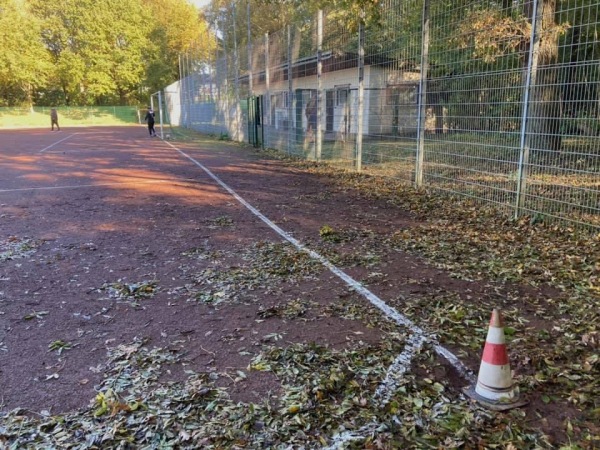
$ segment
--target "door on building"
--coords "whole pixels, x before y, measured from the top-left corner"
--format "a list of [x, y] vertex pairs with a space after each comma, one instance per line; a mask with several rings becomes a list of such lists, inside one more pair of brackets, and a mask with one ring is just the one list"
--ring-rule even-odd
[[325, 130], [328, 132], [334, 132], [334, 122], [335, 100], [335, 90], [326, 90], [326, 125]]
[[253, 96], [248, 98], [248, 142], [255, 147], [262, 147], [264, 140], [263, 117], [263, 96]]

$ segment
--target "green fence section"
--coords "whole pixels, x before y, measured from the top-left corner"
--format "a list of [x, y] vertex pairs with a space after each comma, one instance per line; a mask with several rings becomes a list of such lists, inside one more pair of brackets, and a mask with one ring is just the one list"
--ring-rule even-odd
[[[103, 125], [129, 125], [142, 123], [146, 110], [133, 106], [102, 106], [100, 107], [57, 107], [60, 126], [87, 126], [92, 125], [96, 126]], [[33, 128], [46, 127], [50, 127], [50, 107], [18, 108], [6, 108], [0, 108], [0, 128], [10, 128], [29, 127]]]

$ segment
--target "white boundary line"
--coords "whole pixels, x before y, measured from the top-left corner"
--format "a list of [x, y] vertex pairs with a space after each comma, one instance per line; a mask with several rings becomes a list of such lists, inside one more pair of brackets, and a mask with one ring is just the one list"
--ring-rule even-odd
[[[388, 317], [399, 325], [406, 327], [415, 335], [419, 345], [409, 346], [416, 352], [424, 342], [433, 342], [433, 347], [438, 354], [446, 359], [467, 381], [474, 382], [474, 376], [452, 352], [438, 344], [433, 336], [428, 336], [426, 332], [409, 319], [387, 304], [377, 296], [321, 255], [309, 249], [274, 223], [240, 196], [230, 187], [206, 167], [195, 159], [169, 142], [164, 142], [200, 168], [231, 195], [278, 234], [299, 250], [307, 253], [314, 259], [318, 261], [346, 283], [350, 287], [368, 300]], [[409, 355], [401, 356], [405, 360]]]
[[79, 133], [74, 133], [70, 135], [48, 146], [38, 152], [38, 153], [42, 153], [60, 143]]
[[[426, 342], [431, 342], [436, 353], [446, 359], [455, 369], [462, 376], [472, 384], [475, 379], [473, 375], [453, 353], [437, 343], [433, 336], [428, 336], [426, 332], [409, 319], [387, 304], [377, 296], [321, 255], [309, 249], [274, 223], [241, 197], [237, 193], [205, 166], [172, 144], [165, 141], [167, 144], [200, 168], [239, 202], [283, 238], [299, 250], [307, 253], [314, 259], [318, 261], [346, 283], [351, 288], [367, 299], [390, 319], [407, 328], [413, 333], [409, 338], [404, 350], [389, 367], [385, 378], [376, 391], [377, 407], [385, 406], [391, 399], [403, 375], [407, 370], [413, 358]], [[375, 422], [366, 425], [355, 431], [344, 431], [335, 435], [331, 438], [332, 444], [324, 448], [324, 450], [339, 450], [345, 443], [365, 439], [367, 435], [376, 433], [380, 426]]]
[[402, 376], [408, 369], [408, 366], [412, 360], [413, 356], [419, 352], [426, 341], [425, 335], [415, 333], [409, 337], [404, 350], [394, 361], [388, 369], [385, 379], [378, 387], [374, 396], [378, 401], [380, 408], [388, 404], [391, 398], [397, 389]]
[[[394, 361], [388, 369], [385, 379], [378, 387], [374, 395], [376, 402], [376, 407], [383, 408], [389, 403], [398, 387], [403, 375], [406, 371], [415, 354], [419, 352], [426, 340], [424, 335], [415, 333], [409, 337], [404, 350]], [[365, 434], [374, 434], [380, 425], [376, 422], [372, 422], [355, 431], [344, 431], [333, 436], [331, 445], [327, 446], [322, 450], [336, 450], [343, 448], [343, 444], [351, 441], [362, 440], [366, 438]]]
[[[361, 441], [365, 439], [369, 434], [375, 434], [380, 425], [376, 423], [370, 423], [355, 431], [350, 431], [346, 430], [332, 438], [333, 442], [332, 444], [328, 446], [323, 448], [323, 450], [339, 450], [342, 446], [344, 444], [351, 441]], [[292, 449], [289, 446], [288, 449]]]

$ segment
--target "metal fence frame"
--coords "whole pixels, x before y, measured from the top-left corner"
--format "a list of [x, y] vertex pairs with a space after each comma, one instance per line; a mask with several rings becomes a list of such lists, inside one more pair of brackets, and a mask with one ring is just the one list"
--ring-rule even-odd
[[[530, 216], [535, 220], [559, 220], [574, 226], [600, 227], [600, 50], [600, 1], [590, 0], [558, 11], [555, 0], [533, 0], [529, 2], [503, 2], [488, 0], [466, 0], [451, 4], [434, 0], [389, 0], [382, 5], [385, 24], [376, 26], [360, 24], [354, 32], [338, 19], [340, 11], [320, 12], [311, 23], [290, 24], [282, 31], [251, 40], [250, 20], [244, 33], [237, 29], [235, 1], [230, 15], [231, 43], [221, 48], [210, 66], [182, 57], [181, 79], [172, 95], [165, 91], [166, 105], [175, 104], [169, 97], [179, 96], [181, 126], [243, 142], [258, 137], [247, 128], [256, 118], [248, 116], [248, 98], [262, 97], [249, 111], [260, 110], [261, 145], [301, 157], [327, 162], [351, 170], [400, 179], [421, 187], [467, 196], [496, 207], [515, 217]], [[316, 124], [312, 128], [306, 107], [313, 95], [316, 100]], [[548, 57], [548, 42], [554, 42], [555, 54]]]

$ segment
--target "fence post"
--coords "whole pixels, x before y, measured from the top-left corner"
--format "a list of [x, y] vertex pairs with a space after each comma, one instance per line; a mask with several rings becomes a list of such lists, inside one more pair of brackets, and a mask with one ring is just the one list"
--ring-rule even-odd
[[189, 52], [191, 53], [188, 59], [188, 95], [188, 112], [189, 128], [193, 130], [193, 119], [192, 115], [194, 98], [194, 94], [196, 91], [195, 80], [193, 74], [194, 74], [193, 59], [193, 47], [190, 47]]
[[[208, 61], [207, 66], [209, 86], [209, 98], [204, 101], [210, 102], [214, 102], [215, 96], [213, 90], [214, 73], [215, 73], [213, 65], [210, 62], [210, 57], [207, 56]], [[211, 40], [211, 38], [208, 26], [206, 29], [206, 41], [208, 44]], [[215, 66], [217, 62], [215, 59]]]
[[364, 88], [364, 43], [365, 39], [364, 18], [364, 12], [362, 12], [358, 33], [358, 43], [359, 47], [358, 52], [358, 99], [357, 108], [358, 112], [357, 121], [356, 150], [356, 171], [359, 172], [362, 170], [363, 124]]
[[423, 172], [425, 145], [424, 141], [425, 137], [426, 112], [427, 96], [427, 82], [429, 66], [428, 60], [430, 32], [429, 0], [424, 0], [422, 16], [422, 39], [421, 56], [418, 106], [417, 125], [417, 151], [415, 169], [415, 184], [417, 188], [422, 187], [423, 181]]
[[186, 106], [186, 88], [185, 77], [184, 58], [184, 54], [180, 54], [179, 60], [180, 64], [180, 73], [181, 71], [180, 80], [180, 122], [183, 127], [187, 127], [185, 110]]
[[248, 41], [247, 46], [248, 58], [248, 62], [249, 74], [248, 72], [249, 80], [249, 96], [252, 97], [253, 93], [253, 78], [252, 55], [252, 46], [251, 35], [250, 4], [250, 0], [247, 0], [247, 39]]
[[[227, 131], [227, 135], [232, 138], [234, 136], [229, 136], [231, 132], [230, 100], [231, 96], [230, 89], [230, 79], [229, 81], [230, 73], [229, 60], [230, 50], [227, 43], [225, 33], [223, 30], [223, 37], [224, 41], [223, 50], [224, 58], [225, 74], [223, 87], [224, 95], [224, 101], [222, 107], [224, 110], [225, 124]], [[225, 15], [222, 20], [223, 28], [225, 28], [227, 16]], [[222, 14], [225, 14], [224, 10]]]
[[520, 135], [520, 149], [517, 180], [517, 187], [514, 218], [518, 218], [524, 205], [526, 194], [528, 170], [530, 151], [527, 132], [529, 118], [529, 108], [531, 88], [536, 84], [536, 78], [538, 63], [540, 37], [537, 31], [537, 20], [541, 15], [544, 1], [534, 0], [531, 22], [531, 28], [530, 43], [525, 84]]
[[178, 56], [179, 74], [179, 81], [178, 85], [179, 93], [179, 102], [180, 124], [181, 126], [185, 127], [185, 125], [182, 120], [181, 117], [181, 112], [183, 108], [183, 105], [181, 105], [182, 100], [183, 86], [183, 76], [182, 67], [181, 54], [180, 52]]
[[189, 56], [188, 51], [186, 51], [184, 61], [185, 65], [184, 69], [185, 71], [185, 82], [186, 88], [185, 92], [186, 112], [186, 124], [188, 128], [191, 128], [190, 107], [190, 90], [191, 92], [190, 83], [191, 83], [189, 65]]
[[[269, 54], [270, 50], [269, 41], [269, 33], [265, 33], [265, 86], [266, 90], [263, 104], [264, 104], [263, 118], [265, 119], [265, 123], [263, 123], [263, 133], [268, 123], [269, 130], [271, 130], [273, 125], [272, 120], [271, 114], [271, 110], [270, 79], [270, 61]], [[263, 141], [263, 147], [268, 147], [268, 143]], [[267, 140], [271, 134], [267, 133]]]
[[315, 159], [320, 162], [322, 155], [323, 133], [323, 124], [322, 126], [323, 114], [324, 98], [322, 90], [322, 57], [323, 35], [323, 10], [319, 9], [317, 16], [317, 119]]
[[291, 153], [292, 147], [293, 127], [292, 129], [293, 107], [293, 83], [292, 78], [293, 74], [292, 65], [292, 46], [291, 25], [287, 25], [287, 49], [288, 65], [287, 69], [288, 81], [288, 118], [287, 122], [288, 126], [288, 132], [287, 141], [288, 153]]
[[187, 109], [186, 111], [187, 105], [187, 86], [185, 70], [185, 52], [181, 56], [182, 77], [181, 90], [181, 104], [182, 102], [181, 109], [181, 119], [180, 119], [186, 128], [188, 127], [187, 122]]
[[[218, 129], [220, 135], [222, 132], [222, 118], [223, 98], [222, 91], [226, 85], [226, 65], [227, 63], [224, 50], [221, 59], [219, 56], [219, 46], [217, 42], [215, 44], [215, 61], [213, 75], [213, 82], [215, 83], [216, 95], [214, 112], [212, 123], [214, 124], [214, 128]], [[215, 41], [217, 34], [218, 27], [217, 24], [217, 19], [215, 19], [214, 26]], [[223, 62], [225, 66], [225, 70], [223, 70]]]
[[233, 137], [235, 141], [240, 141], [241, 130], [240, 97], [239, 74], [240, 73], [239, 66], [239, 58], [237, 44], [237, 31], [236, 8], [236, 3], [235, 0], [232, 4], [233, 33], [234, 55], [234, 71], [235, 103], [234, 130], [235, 134]]
[[159, 115], [160, 131], [161, 135], [161, 139], [164, 139], [163, 124], [163, 111], [162, 100], [161, 91], [158, 91], [158, 97]]

